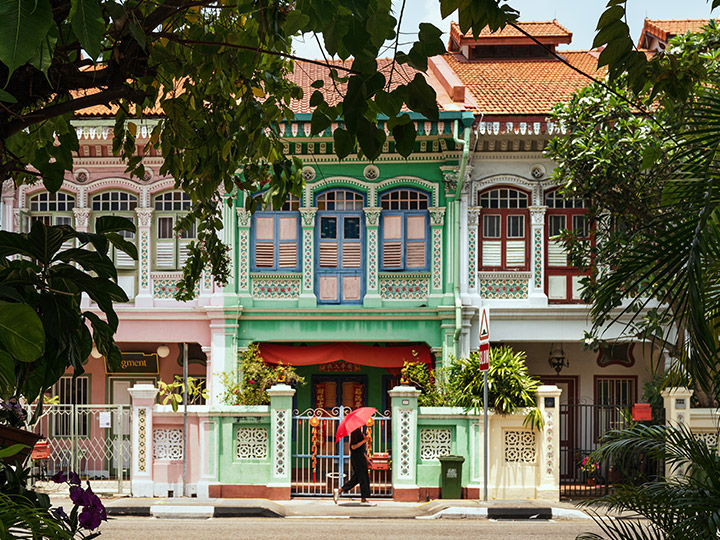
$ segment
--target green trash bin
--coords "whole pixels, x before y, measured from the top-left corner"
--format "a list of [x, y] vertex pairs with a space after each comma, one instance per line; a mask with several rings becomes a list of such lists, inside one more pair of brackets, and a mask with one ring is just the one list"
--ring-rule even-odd
[[462, 465], [465, 459], [463, 456], [453, 455], [438, 456], [438, 458], [441, 463], [441, 499], [462, 499]]

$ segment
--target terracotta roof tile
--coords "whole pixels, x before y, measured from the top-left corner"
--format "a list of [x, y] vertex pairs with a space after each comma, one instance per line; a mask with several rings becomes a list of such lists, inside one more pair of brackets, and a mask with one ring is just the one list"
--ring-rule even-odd
[[[564, 43], [569, 43], [572, 37], [572, 33], [559, 24], [557, 20], [551, 21], [528, 21], [518, 22], [517, 25], [534, 37], [555, 38]], [[506, 38], [520, 38], [527, 39], [526, 36], [512, 26], [507, 26], [495, 32], [490, 31], [489, 27], [483, 28], [477, 39], [485, 41], [489, 39]], [[462, 35], [458, 22], [451, 22], [450, 36], [459, 42], [462, 39], [475, 41], [471, 30]]]
[[709, 19], [684, 19], [662, 20], [652, 20], [646, 18], [644, 24], [641, 40], [644, 35], [648, 33], [666, 42], [674, 36], [684, 34], [688, 32], [695, 33], [700, 32], [703, 26], [708, 25]]
[[[514, 59], [468, 60], [458, 54], [447, 53], [444, 58], [466, 86], [477, 104], [473, 112], [488, 115], [546, 115], [556, 103], [567, 100], [574, 91], [589, 84], [590, 80], [575, 71], [557, 59]], [[597, 69], [597, 58], [588, 51], [567, 51], [559, 53], [574, 66], [591, 75], [602, 75], [605, 71]]]

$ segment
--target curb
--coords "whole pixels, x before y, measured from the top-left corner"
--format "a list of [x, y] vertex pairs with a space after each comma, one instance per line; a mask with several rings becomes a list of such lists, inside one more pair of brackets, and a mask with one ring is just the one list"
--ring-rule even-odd
[[208, 519], [214, 516], [215, 506], [209, 506], [162, 505], [150, 506], [150, 512], [152, 517], [160, 519]]
[[147, 517], [151, 516], [151, 510], [149, 506], [142, 507], [138, 506], [106, 506], [106, 512], [108, 516], [126, 516], [143, 517]]
[[260, 507], [239, 507], [217, 506], [214, 509], [213, 517], [216, 518], [258, 517], [269, 518], [278, 518], [287, 517], [268, 508]]
[[487, 514], [488, 519], [505, 520], [520, 520], [531, 519], [550, 520], [553, 516], [553, 511], [551, 507], [488, 507]]

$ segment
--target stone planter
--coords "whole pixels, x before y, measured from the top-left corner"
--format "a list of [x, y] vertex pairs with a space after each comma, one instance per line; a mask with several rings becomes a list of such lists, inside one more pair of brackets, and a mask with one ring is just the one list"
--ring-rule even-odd
[[34, 445], [43, 436], [26, 430], [5, 425], [0, 425], [0, 448], [5, 448], [17, 444], [21, 444], [27, 446], [18, 453], [12, 456], [3, 458], [3, 462], [7, 464], [15, 464], [19, 459], [23, 464], [30, 454]]

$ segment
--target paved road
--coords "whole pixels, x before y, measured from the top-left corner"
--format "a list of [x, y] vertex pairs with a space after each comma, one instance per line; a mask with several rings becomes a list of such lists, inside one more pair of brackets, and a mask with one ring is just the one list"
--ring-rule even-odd
[[565, 521], [543, 521], [499, 522], [484, 520], [416, 520], [394, 519], [385, 520], [365, 519], [324, 519], [310, 518], [296, 519], [290, 518], [280, 519], [224, 518], [208, 520], [185, 520], [121, 517], [102, 524], [100, 540], [264, 540], [286, 539], [299, 540], [337, 540], [345, 537], [354, 540], [445, 540], [449, 539], [526, 540], [549, 539], [556, 540], [575, 540], [578, 534], [589, 531], [600, 532], [590, 520]]

